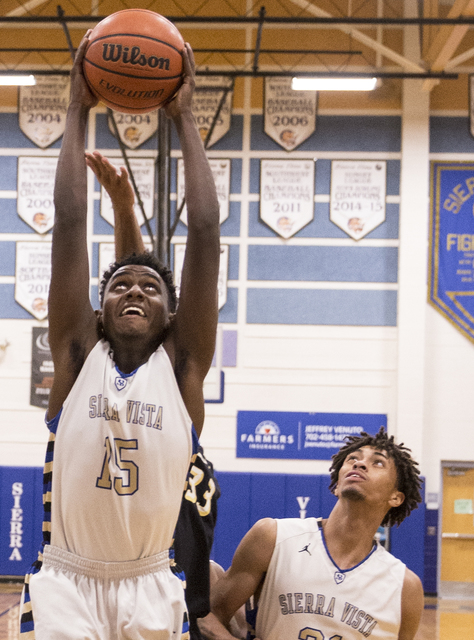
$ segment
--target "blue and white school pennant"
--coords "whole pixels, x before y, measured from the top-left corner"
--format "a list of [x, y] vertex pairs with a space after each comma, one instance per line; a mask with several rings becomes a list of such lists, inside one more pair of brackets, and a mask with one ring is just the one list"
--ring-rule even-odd
[[434, 161], [431, 166], [430, 262], [429, 285], [429, 302], [470, 340], [474, 341], [474, 163], [454, 162], [440, 162]]

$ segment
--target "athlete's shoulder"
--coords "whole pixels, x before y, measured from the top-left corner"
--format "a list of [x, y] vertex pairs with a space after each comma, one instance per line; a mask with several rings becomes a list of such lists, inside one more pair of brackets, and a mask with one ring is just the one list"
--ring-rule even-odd
[[297, 518], [290, 518], [278, 519], [276, 520], [277, 534], [277, 544], [291, 538], [307, 535], [308, 534], [313, 535], [315, 534], [320, 535], [320, 525], [321, 519], [319, 518], [310, 517], [305, 519]]
[[382, 565], [384, 572], [391, 575], [392, 578], [396, 578], [402, 586], [405, 577], [406, 565], [399, 559], [394, 556], [381, 545], [377, 542], [377, 548], [375, 553], [373, 554], [374, 560], [378, 562]]

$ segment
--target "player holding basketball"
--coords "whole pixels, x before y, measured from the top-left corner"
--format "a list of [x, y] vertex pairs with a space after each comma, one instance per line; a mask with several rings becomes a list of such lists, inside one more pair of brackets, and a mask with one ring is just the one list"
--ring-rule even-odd
[[328, 519], [264, 519], [257, 522], [242, 540], [236, 552], [231, 566], [213, 590], [212, 610], [216, 617], [212, 629], [207, 625], [207, 638], [226, 640], [233, 638], [225, 627], [237, 609], [253, 596], [255, 608], [248, 620], [254, 627], [254, 633], [261, 640], [358, 640], [362, 637], [380, 640], [414, 640], [423, 608], [423, 591], [420, 579], [376, 542], [374, 536], [379, 526], [398, 524], [421, 502], [419, 472], [406, 447], [397, 444], [382, 430], [375, 436], [348, 436], [347, 442], [333, 458], [331, 469], [331, 489], [339, 499]]
[[185, 166], [189, 224], [186, 255], [183, 268], [180, 301], [177, 311], [171, 273], [145, 255], [115, 263], [104, 277], [101, 309], [96, 316], [89, 301], [89, 273], [86, 230], [87, 198], [84, 143], [89, 110], [97, 103], [84, 80], [81, 64], [88, 38], [88, 33], [79, 47], [71, 76], [71, 97], [56, 179], [51, 289], [49, 298], [50, 344], [56, 372], [47, 415], [50, 434], [45, 471], [45, 545], [33, 572], [26, 578], [21, 632], [37, 640], [169, 639], [182, 637], [184, 602], [182, 584], [170, 570], [169, 549], [180, 506], [188, 465], [204, 419], [202, 383], [212, 361], [217, 321], [217, 286], [219, 259], [219, 214], [214, 182], [191, 110], [193, 87], [193, 56], [188, 44], [183, 54], [185, 77], [176, 99], [165, 108], [178, 130]]
[[[210, 613], [210, 583], [219, 570], [215, 564], [210, 565], [210, 557], [217, 515], [217, 501], [220, 495], [220, 490], [212, 465], [205, 456], [203, 449], [199, 444], [197, 453], [192, 457], [175, 532], [172, 552], [178, 567], [184, 571], [186, 582], [185, 597], [188, 615], [190, 640], [203, 640], [197, 623]], [[139, 253], [145, 251], [145, 247], [138, 222], [134, 212], [134, 192], [125, 167], [121, 167], [119, 171], [98, 151], [91, 153], [86, 152], [86, 163], [94, 172], [99, 182], [106, 190], [111, 199], [114, 215], [115, 255], [117, 259], [134, 252]]]

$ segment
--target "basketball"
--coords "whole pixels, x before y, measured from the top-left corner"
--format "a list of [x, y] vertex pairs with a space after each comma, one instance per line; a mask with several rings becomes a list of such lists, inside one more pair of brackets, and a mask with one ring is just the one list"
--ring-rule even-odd
[[160, 108], [175, 94], [182, 82], [182, 52], [184, 48], [184, 41], [180, 33], [173, 23], [155, 12], [139, 9], [126, 9], [112, 14], [103, 20], [92, 30], [83, 61], [84, 74], [93, 93], [105, 104], [116, 111], [126, 113], [146, 113]]

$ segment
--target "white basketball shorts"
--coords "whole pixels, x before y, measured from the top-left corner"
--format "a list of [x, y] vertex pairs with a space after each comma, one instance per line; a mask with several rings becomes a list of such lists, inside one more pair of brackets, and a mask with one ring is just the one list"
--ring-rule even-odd
[[51, 545], [45, 545], [41, 570], [29, 576], [29, 593], [34, 625], [34, 630], [22, 636], [37, 640], [183, 640], [188, 637], [183, 582], [171, 571], [168, 551], [136, 561], [107, 563], [85, 559]]

